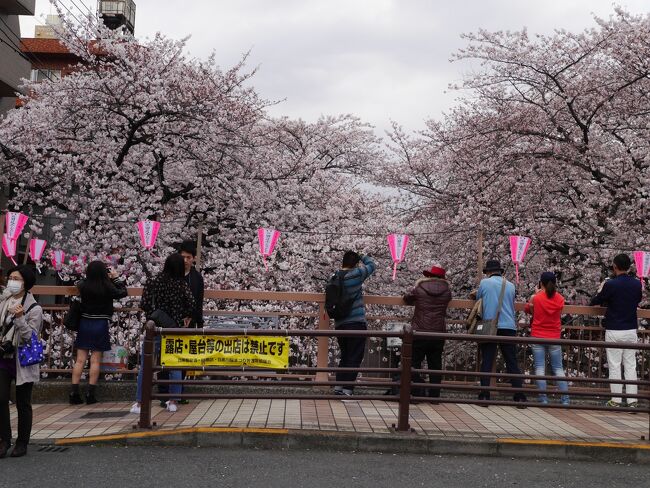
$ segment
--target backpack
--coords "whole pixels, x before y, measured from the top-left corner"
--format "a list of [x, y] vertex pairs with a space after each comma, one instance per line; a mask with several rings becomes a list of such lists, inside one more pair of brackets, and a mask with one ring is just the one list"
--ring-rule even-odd
[[325, 289], [325, 308], [329, 317], [333, 319], [342, 319], [349, 315], [352, 309], [356, 297], [352, 296], [348, 293], [344, 284], [344, 279], [347, 271], [335, 273], [330, 279]]

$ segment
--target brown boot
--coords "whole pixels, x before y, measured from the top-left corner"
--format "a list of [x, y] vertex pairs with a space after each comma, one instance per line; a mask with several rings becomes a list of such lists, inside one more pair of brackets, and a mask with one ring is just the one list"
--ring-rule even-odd
[[11, 453], [10, 457], [21, 457], [26, 455], [27, 451], [27, 444], [22, 442], [16, 442], [16, 444], [12, 452]]
[[4, 441], [0, 441], [0, 459], [6, 457], [10, 444]]

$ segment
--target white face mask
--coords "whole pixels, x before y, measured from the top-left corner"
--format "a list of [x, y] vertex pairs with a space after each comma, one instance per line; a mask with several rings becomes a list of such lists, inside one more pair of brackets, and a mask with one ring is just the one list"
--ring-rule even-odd
[[23, 288], [23, 284], [21, 281], [15, 280], [8, 280], [6, 288], [14, 295], [20, 293]]

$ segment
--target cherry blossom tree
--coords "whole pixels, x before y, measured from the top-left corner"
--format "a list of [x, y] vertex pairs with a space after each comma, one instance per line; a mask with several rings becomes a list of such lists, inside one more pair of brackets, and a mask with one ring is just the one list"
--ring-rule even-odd
[[480, 32], [465, 36], [469, 44], [454, 59], [481, 65], [456, 88], [466, 93], [460, 104], [440, 121], [430, 120], [422, 134], [408, 134], [396, 125], [391, 134], [392, 157], [378, 181], [404, 191], [402, 204], [409, 218], [451, 233], [440, 246], [441, 259], [467, 278], [467, 272], [475, 267], [475, 248], [468, 240], [468, 235], [484, 228], [486, 254], [509, 262], [507, 234], [528, 235], [534, 239], [524, 276], [531, 286], [540, 270], [551, 268], [561, 273], [562, 284], [573, 297], [593, 293], [615, 253], [647, 248], [650, 191], [648, 110], [650, 106], [650, 43], [647, 36], [650, 16], [633, 16], [618, 8], [610, 19], [595, 19], [596, 26], [578, 34], [560, 30], [549, 36], [532, 36], [525, 32]]

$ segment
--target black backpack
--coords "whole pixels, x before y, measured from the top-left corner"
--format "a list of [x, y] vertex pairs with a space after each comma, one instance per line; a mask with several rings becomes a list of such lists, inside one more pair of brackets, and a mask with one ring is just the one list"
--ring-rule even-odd
[[325, 289], [325, 306], [328, 316], [333, 319], [342, 319], [348, 316], [352, 309], [356, 297], [348, 293], [344, 284], [344, 278], [348, 271], [339, 271], [331, 277]]

